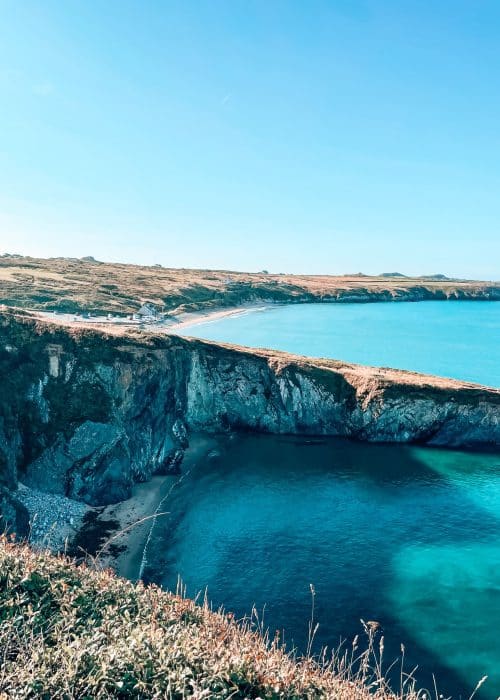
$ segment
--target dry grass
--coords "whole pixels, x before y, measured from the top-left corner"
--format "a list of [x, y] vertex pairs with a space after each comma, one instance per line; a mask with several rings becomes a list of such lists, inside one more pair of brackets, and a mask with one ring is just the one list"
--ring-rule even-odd
[[[117, 577], [110, 571], [87, 565], [77, 565], [67, 558], [33, 550], [2, 537], [0, 542], [0, 649], [3, 657], [0, 663], [0, 698], [88, 699], [93, 698], [203, 698], [218, 699], [241, 698], [298, 699], [335, 698], [339, 700], [416, 700], [423, 695], [416, 692], [414, 679], [401, 672], [400, 689], [395, 694], [387, 687], [382, 667], [384, 638], [378, 637], [375, 623], [366, 623], [367, 648], [359, 652], [357, 639], [350, 648], [330, 659], [295, 659], [285, 653], [277, 639], [269, 641], [255, 618], [237, 623], [230, 614], [211, 611], [208, 606], [164, 591], [154, 586], [135, 585]], [[315, 631], [312, 617], [311, 634]]]
[[73, 313], [85, 311], [129, 314], [137, 310], [143, 301], [151, 301], [163, 312], [191, 311], [236, 305], [253, 301], [311, 301], [356, 295], [365, 300], [376, 296], [382, 300], [397, 298], [411, 290], [428, 292], [440, 298], [456, 298], [464, 295], [473, 298], [494, 294], [500, 299], [500, 284], [440, 279], [354, 275], [335, 276], [246, 273], [216, 270], [193, 270], [94, 262], [86, 260], [63, 258], [44, 259], [0, 256], [0, 303], [28, 308]]

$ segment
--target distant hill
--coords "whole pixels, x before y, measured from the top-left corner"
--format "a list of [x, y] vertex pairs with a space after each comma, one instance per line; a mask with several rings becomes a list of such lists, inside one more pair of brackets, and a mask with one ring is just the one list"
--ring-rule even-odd
[[369, 276], [358, 273], [338, 276], [277, 274], [264, 272], [252, 273], [218, 270], [179, 269], [157, 266], [144, 266], [96, 261], [93, 257], [40, 259], [7, 254], [0, 257], [0, 304], [37, 310], [75, 314], [80, 313], [128, 315], [138, 311], [146, 300], [160, 313], [175, 314], [252, 303], [364, 302], [470, 298], [475, 299], [500, 299], [500, 283], [493, 283], [450, 280], [443, 275], [412, 278], [397, 272], [385, 273], [379, 276]]

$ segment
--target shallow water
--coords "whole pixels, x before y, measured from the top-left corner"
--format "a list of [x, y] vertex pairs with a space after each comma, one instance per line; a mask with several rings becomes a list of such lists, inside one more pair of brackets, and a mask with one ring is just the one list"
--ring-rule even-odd
[[267, 347], [309, 356], [334, 358], [364, 364], [412, 370], [500, 387], [500, 302], [483, 302], [461, 301], [451, 302], [427, 301], [414, 303], [408, 302], [356, 304], [308, 304], [276, 306], [261, 312], [251, 312], [185, 328], [184, 334], [213, 340], [257, 347]]
[[420, 682], [429, 687], [435, 672], [441, 693], [468, 696], [474, 685], [485, 674], [491, 676], [479, 697], [491, 699], [500, 695], [500, 456], [406, 446], [361, 444], [339, 439], [303, 440], [298, 437], [248, 436], [220, 437], [218, 457], [202, 458], [172, 494], [168, 506], [171, 515], [158, 521], [149, 548], [145, 577], [173, 589], [180, 574], [191, 596], [207, 587], [210, 600], [243, 617], [254, 605], [265, 610], [265, 622], [271, 630], [280, 629], [286, 641], [305, 650], [311, 604], [310, 583], [315, 585], [316, 618], [320, 625], [313, 649], [326, 645], [336, 647], [341, 639], [352, 639], [360, 630], [359, 619], [380, 621], [385, 633], [387, 663], [397, 657], [404, 642], [408, 669], [418, 663]]

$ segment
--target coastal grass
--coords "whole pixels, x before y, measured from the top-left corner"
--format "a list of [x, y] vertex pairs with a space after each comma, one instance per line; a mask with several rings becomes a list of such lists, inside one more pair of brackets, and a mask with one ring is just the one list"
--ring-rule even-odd
[[[184, 597], [181, 590], [173, 594], [152, 585], [135, 584], [119, 578], [110, 570], [99, 569], [92, 561], [80, 565], [68, 557], [34, 549], [3, 536], [0, 540], [0, 698], [86, 699], [95, 698], [166, 698], [170, 700], [187, 698], [220, 700], [229, 698], [304, 699], [335, 698], [339, 700], [418, 700], [428, 696], [425, 691], [418, 691], [412, 674], [406, 674], [401, 666], [399, 689], [392, 691], [386, 680], [383, 659], [383, 640], [375, 623], [364, 623], [367, 643], [361, 651], [358, 641], [327, 658], [326, 651], [319, 657], [297, 657], [286, 652], [278, 638], [270, 639], [254, 615], [240, 622], [224, 611], [212, 611], [206, 600], [198, 603]], [[310, 625], [311, 636], [315, 627], [313, 610]]]
[[92, 259], [60, 258], [43, 259], [4, 254], [0, 259], [0, 304], [43, 311], [55, 311], [72, 314], [90, 312], [94, 314], [108, 313], [121, 315], [134, 313], [146, 301], [153, 303], [159, 311], [170, 314], [236, 306], [251, 302], [306, 302], [330, 300], [385, 301], [411, 296], [440, 299], [477, 298], [500, 298], [500, 285], [496, 283], [449, 279], [441, 275], [414, 278], [396, 274], [369, 276], [361, 274], [341, 275], [303, 275], [236, 272], [232, 271], [165, 268], [160, 265], [146, 266], [99, 262]]

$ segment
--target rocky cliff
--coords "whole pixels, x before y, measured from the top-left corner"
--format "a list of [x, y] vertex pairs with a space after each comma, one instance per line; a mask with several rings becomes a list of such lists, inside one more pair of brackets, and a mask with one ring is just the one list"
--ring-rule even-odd
[[500, 390], [406, 372], [362, 367], [328, 360], [309, 360], [283, 353], [247, 350], [184, 338], [129, 332], [115, 335], [85, 328], [68, 329], [39, 321], [29, 315], [5, 310], [0, 316], [0, 500], [5, 519], [24, 521], [26, 517], [11, 496], [19, 480], [29, 486], [94, 505], [112, 503], [128, 497], [133, 483], [149, 479], [154, 474], [177, 469], [188, 440], [188, 430], [239, 430], [348, 436], [359, 440], [409, 442], [446, 446], [500, 446]]

